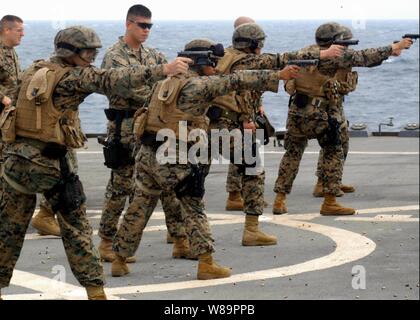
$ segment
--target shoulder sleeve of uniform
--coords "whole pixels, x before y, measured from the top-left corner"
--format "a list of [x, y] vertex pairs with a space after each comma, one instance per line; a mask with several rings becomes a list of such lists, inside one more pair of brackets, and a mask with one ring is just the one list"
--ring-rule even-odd
[[124, 54], [120, 49], [116, 48], [113, 48], [108, 51], [104, 57], [103, 62], [101, 68], [106, 69], [114, 68], [125, 67], [130, 65], [129, 61], [126, 59]]
[[156, 61], [157, 64], [167, 64], [168, 62], [164, 54], [156, 49], [152, 48], [148, 48], [149, 52], [153, 57]]
[[259, 55], [251, 54], [248, 55], [243, 59], [238, 62], [232, 67], [232, 71], [243, 70], [269, 70], [278, 69], [278, 59], [277, 55], [273, 54], [267, 54], [263, 54]]
[[198, 105], [211, 102], [218, 97], [226, 95], [232, 91], [241, 90], [271, 91], [278, 92], [279, 82], [276, 72], [264, 70], [266, 71], [239, 71], [229, 75], [202, 77], [197, 77], [190, 80], [183, 88], [178, 100], [178, 107], [185, 112], [191, 112], [191, 110], [196, 110]]
[[113, 94], [122, 97], [130, 97], [133, 90], [146, 84], [160, 80], [164, 78], [163, 71], [163, 66], [160, 65], [148, 67], [137, 65], [135, 66], [106, 69], [98, 69], [93, 67], [83, 68], [79, 71], [79, 78], [77, 82], [76, 90], [86, 93]]
[[347, 50], [343, 56], [338, 58], [330, 59], [320, 62], [320, 71], [325, 74], [333, 74], [339, 69], [345, 68], [362, 67], [373, 67], [381, 65], [383, 61], [387, 60], [391, 56], [392, 52], [392, 46], [388, 46], [386, 47], [374, 48], [361, 50], [357, 51], [353, 50]]
[[282, 69], [286, 67], [288, 62], [291, 60], [303, 60], [320, 59], [320, 50], [318, 46], [309, 46], [298, 51], [294, 51], [280, 54], [278, 54], [278, 69]]

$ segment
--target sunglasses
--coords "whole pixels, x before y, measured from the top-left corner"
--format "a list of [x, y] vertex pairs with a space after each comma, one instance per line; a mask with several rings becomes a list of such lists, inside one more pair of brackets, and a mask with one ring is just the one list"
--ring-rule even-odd
[[128, 20], [131, 22], [135, 24], [140, 28], [146, 30], [144, 29], [148, 29], [151, 30], [153, 26], [153, 24], [152, 23], [148, 23], [136, 22], [132, 20]]

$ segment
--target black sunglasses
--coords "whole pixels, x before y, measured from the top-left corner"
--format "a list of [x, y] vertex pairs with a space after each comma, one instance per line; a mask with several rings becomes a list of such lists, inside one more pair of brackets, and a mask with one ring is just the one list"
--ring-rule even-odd
[[149, 23], [136, 22], [132, 20], [128, 20], [131, 22], [135, 24], [140, 28], [143, 29], [147, 29], [151, 30], [153, 26], [153, 24]]

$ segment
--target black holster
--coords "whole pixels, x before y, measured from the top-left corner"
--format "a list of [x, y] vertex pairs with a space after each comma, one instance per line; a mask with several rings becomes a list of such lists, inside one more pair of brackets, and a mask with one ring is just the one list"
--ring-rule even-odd
[[309, 96], [303, 94], [297, 93], [293, 96], [292, 97], [290, 102], [292, 103], [293, 102], [298, 108], [302, 109], [306, 107], [308, 105], [309, 101]]
[[214, 106], [212, 107], [210, 107], [207, 113], [207, 117], [209, 118], [211, 122], [215, 122], [219, 120], [222, 117], [223, 111], [221, 108]]
[[49, 200], [54, 199], [53, 203], [57, 203], [52, 208], [54, 212], [60, 212], [63, 214], [68, 214], [76, 210], [86, 203], [86, 196], [81, 182], [78, 176], [71, 172], [67, 159], [67, 148], [63, 146], [55, 144], [47, 144], [47, 145], [42, 152], [42, 155], [50, 159], [59, 160], [60, 164], [61, 177], [61, 181], [49, 191], [45, 193], [45, 197]]
[[328, 121], [329, 126], [325, 134], [325, 138], [321, 140], [323, 141], [320, 147], [338, 146], [342, 144], [340, 132], [341, 125], [340, 124], [336, 119], [329, 116]]
[[106, 116], [109, 121], [116, 122], [116, 132], [114, 137], [105, 141], [98, 141], [104, 146], [103, 150], [105, 161], [105, 166], [110, 169], [117, 170], [127, 166], [131, 166], [135, 164], [135, 160], [129, 146], [122, 144], [121, 141], [122, 137], [121, 136], [122, 123], [124, 119], [128, 119], [134, 117], [134, 111], [126, 111], [111, 109], [107, 109], [105, 112]]
[[192, 165], [192, 169], [191, 174], [178, 184], [175, 188], [175, 193], [178, 199], [181, 199], [187, 196], [198, 198], [202, 199], [205, 194], [205, 180], [207, 172], [203, 166], [197, 165]]

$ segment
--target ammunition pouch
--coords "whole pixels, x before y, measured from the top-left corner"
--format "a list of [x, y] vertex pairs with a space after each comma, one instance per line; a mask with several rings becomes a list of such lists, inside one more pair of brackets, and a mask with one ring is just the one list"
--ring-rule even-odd
[[192, 169], [191, 174], [178, 184], [175, 188], [175, 193], [178, 199], [181, 199], [187, 196], [198, 198], [202, 199], [205, 194], [205, 180], [207, 173], [204, 166], [196, 165], [191, 166]]
[[61, 145], [50, 143], [42, 150], [42, 155], [50, 159], [59, 160], [61, 173], [62, 178], [60, 182], [49, 191], [45, 193], [46, 200], [54, 199], [53, 203], [57, 203], [52, 208], [54, 212], [60, 212], [63, 214], [69, 214], [79, 208], [86, 203], [86, 196], [81, 182], [78, 176], [71, 172], [66, 156], [67, 156], [67, 148]]

